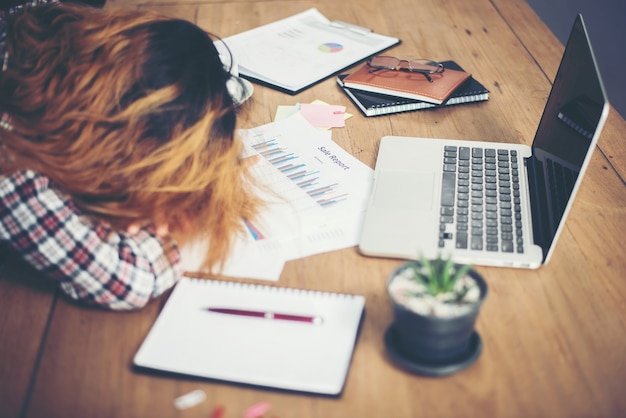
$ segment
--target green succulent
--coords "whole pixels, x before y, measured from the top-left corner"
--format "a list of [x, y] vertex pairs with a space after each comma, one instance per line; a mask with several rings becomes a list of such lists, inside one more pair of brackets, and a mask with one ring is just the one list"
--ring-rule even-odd
[[[435, 296], [444, 293], [455, 292], [454, 288], [457, 281], [467, 273], [471, 269], [472, 265], [458, 265], [453, 262], [451, 258], [445, 259], [439, 257], [433, 260], [428, 260], [423, 257], [418, 261], [414, 261], [409, 268], [413, 270], [415, 280], [422, 284], [430, 295]], [[468, 289], [464, 287], [457, 296], [457, 299], [461, 299], [467, 293]]]

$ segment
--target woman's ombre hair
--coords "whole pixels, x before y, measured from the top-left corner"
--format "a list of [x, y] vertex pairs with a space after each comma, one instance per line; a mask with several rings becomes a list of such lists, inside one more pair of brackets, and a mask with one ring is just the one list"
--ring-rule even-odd
[[[240, 228], [242, 218], [253, 219], [259, 203], [250, 191], [251, 183], [244, 164], [239, 160], [240, 144], [234, 137], [236, 118], [234, 104], [225, 86], [230, 74], [224, 68], [210, 36], [192, 23], [143, 11], [123, 10], [102, 10], [64, 4], [32, 8], [8, 20], [8, 67], [0, 76], [0, 114], [5, 113], [10, 117], [10, 129], [0, 129], [0, 173], [8, 174], [17, 170], [32, 169], [50, 178], [87, 214], [106, 220], [120, 230], [135, 222], [167, 223], [174, 235], [195, 238], [201, 235], [211, 243], [204, 267], [218, 268], [228, 255], [233, 236]], [[183, 231], [201, 231], [191, 235]]]

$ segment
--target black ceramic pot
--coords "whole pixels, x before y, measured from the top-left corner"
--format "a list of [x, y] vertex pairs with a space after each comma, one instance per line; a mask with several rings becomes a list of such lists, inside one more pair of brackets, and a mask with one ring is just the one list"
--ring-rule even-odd
[[[475, 280], [480, 288], [480, 300], [465, 313], [457, 317], [442, 318], [419, 314], [399, 304], [389, 295], [393, 305], [395, 321], [389, 331], [394, 348], [402, 358], [419, 364], [440, 365], [454, 364], [464, 360], [472, 349], [471, 345], [476, 343], [477, 336], [474, 331], [474, 325], [481, 306], [488, 293], [488, 289], [485, 280], [475, 270], [471, 270], [467, 273]], [[393, 272], [389, 279], [388, 284], [397, 273], [408, 266], [404, 264]]]

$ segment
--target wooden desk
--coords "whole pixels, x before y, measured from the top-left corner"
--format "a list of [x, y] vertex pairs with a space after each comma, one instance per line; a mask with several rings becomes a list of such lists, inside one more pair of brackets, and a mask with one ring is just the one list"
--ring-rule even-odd
[[[354, 247], [287, 263], [279, 285], [364, 294], [367, 312], [342, 397], [330, 399], [186, 378], [140, 374], [131, 369], [132, 358], [165, 301], [163, 297], [136, 313], [112, 313], [72, 305], [28, 268], [13, 261], [0, 275], [0, 415], [4, 417], [208, 417], [216, 405], [226, 405], [226, 417], [240, 417], [247, 407], [264, 399], [272, 404], [270, 417], [546, 416], [626, 416], [626, 398], [623, 386], [626, 379], [626, 225], [626, 156], [623, 143], [626, 121], [612, 112], [551, 263], [535, 271], [478, 267], [490, 285], [490, 294], [476, 324], [485, 346], [479, 361], [466, 370], [447, 378], [426, 378], [407, 374], [388, 362], [381, 337], [392, 319], [384, 288], [385, 279], [399, 261], [361, 257]], [[224, 37], [315, 6], [328, 17], [353, 22], [402, 39], [402, 43], [390, 52], [396, 56], [456, 60], [492, 91], [487, 103], [368, 119], [362, 116], [330, 79], [294, 97], [259, 86], [239, 121], [244, 129], [271, 122], [276, 106], [317, 100], [346, 105], [354, 115], [345, 128], [332, 131], [334, 140], [369, 166], [374, 164], [379, 138], [385, 134], [496, 140], [530, 144], [564, 48], [523, 0], [419, 0], [218, 1], [173, 0], [130, 1], [110, 0], [106, 6], [143, 7], [186, 18]], [[195, 389], [203, 389], [209, 398], [196, 408], [180, 412], [173, 408], [172, 399]]]

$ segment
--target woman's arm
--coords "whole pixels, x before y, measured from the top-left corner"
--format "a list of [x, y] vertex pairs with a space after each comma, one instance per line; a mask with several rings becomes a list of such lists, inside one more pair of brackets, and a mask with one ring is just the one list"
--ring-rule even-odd
[[60, 283], [61, 289], [74, 299], [116, 310], [137, 309], [175, 284], [182, 274], [178, 249], [171, 238], [157, 236], [154, 230], [144, 228], [131, 235], [125, 232], [113, 231], [107, 223], [90, 219], [81, 215], [71, 200], [52, 189], [48, 178], [31, 171], [22, 171], [6, 177], [0, 177], [0, 241], [5, 241], [28, 262], [48, 277]]

